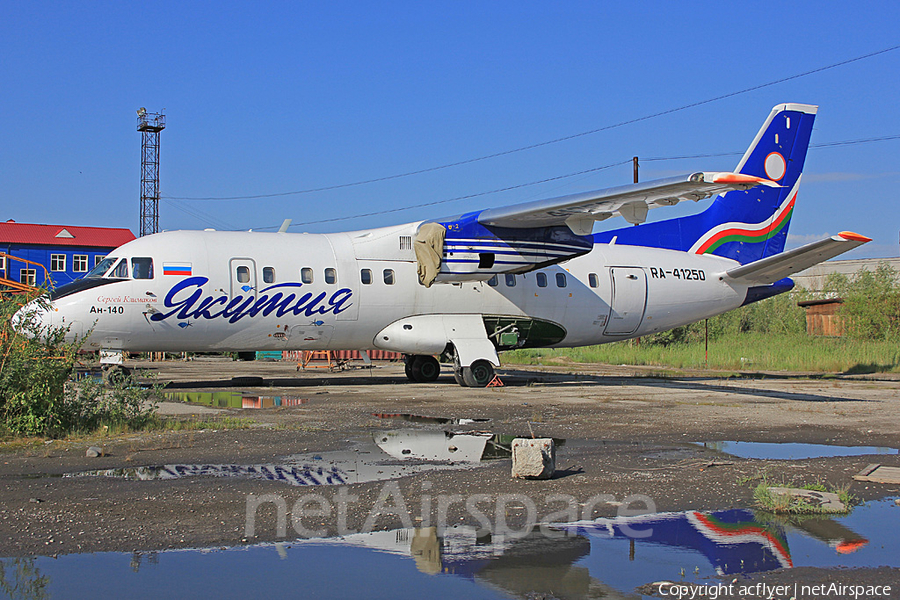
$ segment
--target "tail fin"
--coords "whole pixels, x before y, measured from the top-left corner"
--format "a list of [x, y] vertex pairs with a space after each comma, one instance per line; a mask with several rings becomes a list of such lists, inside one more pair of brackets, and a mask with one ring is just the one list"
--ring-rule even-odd
[[782, 104], [773, 108], [762, 127], [734, 171], [744, 174], [767, 178], [779, 184], [778, 188], [759, 186], [746, 191], [733, 191], [717, 197], [709, 208], [700, 214], [605, 232], [595, 235], [595, 242], [602, 243], [617, 235], [617, 243], [673, 249], [701, 254], [709, 253], [733, 259], [744, 265], [783, 252], [817, 107], [803, 104]]

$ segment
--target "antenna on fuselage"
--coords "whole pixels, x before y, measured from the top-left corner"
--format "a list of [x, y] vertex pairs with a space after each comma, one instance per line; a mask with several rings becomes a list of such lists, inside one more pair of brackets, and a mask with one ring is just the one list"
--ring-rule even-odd
[[285, 219], [282, 224], [278, 231], [278, 233], [283, 233], [287, 232], [288, 229], [292, 222], [292, 219]]

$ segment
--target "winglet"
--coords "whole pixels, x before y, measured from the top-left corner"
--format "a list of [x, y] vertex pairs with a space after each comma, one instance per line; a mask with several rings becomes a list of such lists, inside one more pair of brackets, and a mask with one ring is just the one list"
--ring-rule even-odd
[[714, 173], [713, 182], [719, 184], [746, 184], [752, 186], [763, 184], [770, 187], [783, 187], [773, 181], [768, 179], [746, 174], [730, 172], [723, 173]]
[[860, 242], [865, 243], [872, 241], [872, 239], [862, 235], [849, 231], [839, 232], [838, 236], [848, 241], [856, 241]]

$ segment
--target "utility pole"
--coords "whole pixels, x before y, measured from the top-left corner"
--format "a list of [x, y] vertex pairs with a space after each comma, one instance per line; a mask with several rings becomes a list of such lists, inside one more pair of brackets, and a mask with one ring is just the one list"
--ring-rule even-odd
[[137, 130], [142, 133], [141, 193], [140, 206], [140, 222], [139, 237], [159, 232], [159, 168], [160, 146], [160, 133], [165, 127], [165, 115], [161, 113], [149, 113], [142, 106], [138, 111]]
[[[637, 184], [639, 181], [639, 163], [638, 156], [634, 156], [632, 160], [633, 164], [633, 183]], [[639, 346], [641, 341], [641, 337], [636, 337], [634, 340], [634, 345]], [[635, 226], [639, 225], [639, 223], [634, 223]], [[632, 555], [633, 553], [633, 547], [632, 549]]]

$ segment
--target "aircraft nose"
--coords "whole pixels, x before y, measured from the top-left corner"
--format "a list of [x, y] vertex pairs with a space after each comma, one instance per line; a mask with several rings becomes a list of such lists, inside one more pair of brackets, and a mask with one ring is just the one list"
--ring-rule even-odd
[[45, 331], [53, 325], [55, 311], [51, 303], [45, 300], [33, 300], [17, 311], [12, 317], [10, 323], [14, 329], [26, 335], [33, 335], [41, 331]]

